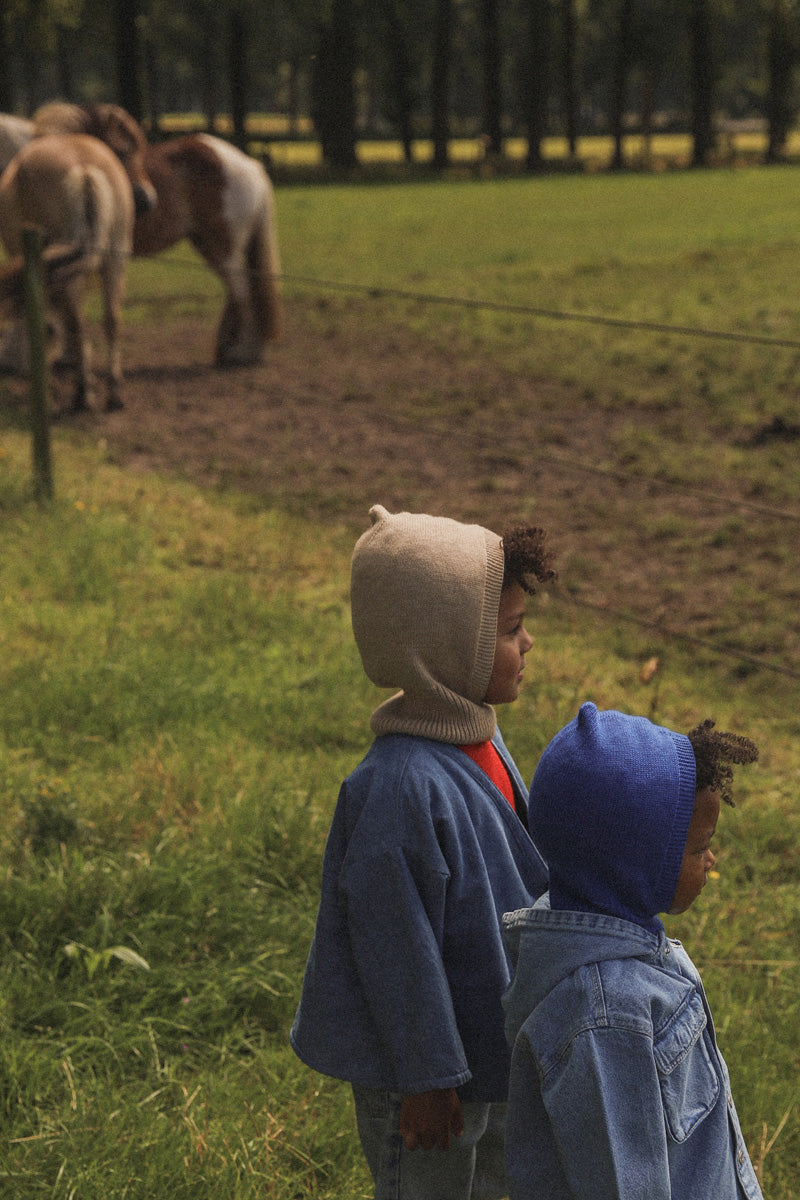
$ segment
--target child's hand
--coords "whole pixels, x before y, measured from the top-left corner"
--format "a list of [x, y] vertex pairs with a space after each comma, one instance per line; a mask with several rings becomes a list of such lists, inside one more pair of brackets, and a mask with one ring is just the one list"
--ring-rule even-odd
[[399, 1130], [407, 1149], [412, 1150], [418, 1148], [448, 1150], [451, 1136], [461, 1137], [464, 1125], [461, 1105], [455, 1089], [445, 1089], [405, 1095], [401, 1108]]

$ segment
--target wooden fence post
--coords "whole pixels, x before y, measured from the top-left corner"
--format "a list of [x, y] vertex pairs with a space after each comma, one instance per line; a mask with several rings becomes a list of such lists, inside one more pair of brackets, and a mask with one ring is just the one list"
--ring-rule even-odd
[[46, 347], [45, 291], [41, 255], [43, 241], [40, 232], [29, 228], [23, 231], [25, 303], [29, 351], [29, 391], [32, 433], [34, 485], [37, 498], [53, 499], [53, 479], [49, 419], [48, 374]]

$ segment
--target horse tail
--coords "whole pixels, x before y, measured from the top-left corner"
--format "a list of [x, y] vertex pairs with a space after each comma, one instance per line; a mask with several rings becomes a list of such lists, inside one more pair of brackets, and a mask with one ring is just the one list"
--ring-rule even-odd
[[103, 186], [91, 169], [86, 169], [82, 175], [79, 211], [80, 221], [72, 241], [47, 245], [42, 252], [42, 262], [45, 284], [48, 290], [55, 292], [63, 289], [73, 278], [99, 269], [102, 256], [100, 243], [102, 239], [102, 227], [101, 204], [98, 194], [98, 186]]
[[283, 314], [280, 281], [280, 258], [275, 215], [274, 193], [270, 180], [265, 176], [264, 200], [259, 219], [254, 228], [247, 247], [246, 256], [251, 302], [259, 336], [262, 342], [280, 339], [283, 331]]

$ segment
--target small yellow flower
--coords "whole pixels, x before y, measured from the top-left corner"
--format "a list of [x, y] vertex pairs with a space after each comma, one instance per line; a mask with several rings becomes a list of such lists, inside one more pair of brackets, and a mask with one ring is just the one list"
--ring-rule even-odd
[[717, 870], [713, 870], [708, 872], [708, 878], [713, 880], [717, 880], [720, 878], [720, 874]]
[[77, 511], [82, 512], [85, 510], [85, 505], [84, 501], [79, 499], [75, 501], [75, 505], [74, 506]]

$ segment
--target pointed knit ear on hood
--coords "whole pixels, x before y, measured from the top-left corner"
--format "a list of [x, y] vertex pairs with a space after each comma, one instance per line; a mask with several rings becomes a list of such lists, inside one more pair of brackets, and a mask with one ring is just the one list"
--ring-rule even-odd
[[402, 689], [372, 713], [371, 726], [375, 733], [410, 733], [458, 745], [490, 739], [496, 728], [495, 710], [483, 701], [493, 665], [498, 612], [505, 568], [501, 537], [482, 527], [424, 514], [392, 514], [378, 504], [370, 510], [372, 525], [360, 538], [353, 554], [351, 574], [351, 615], [354, 634], [367, 677], [378, 686]]

